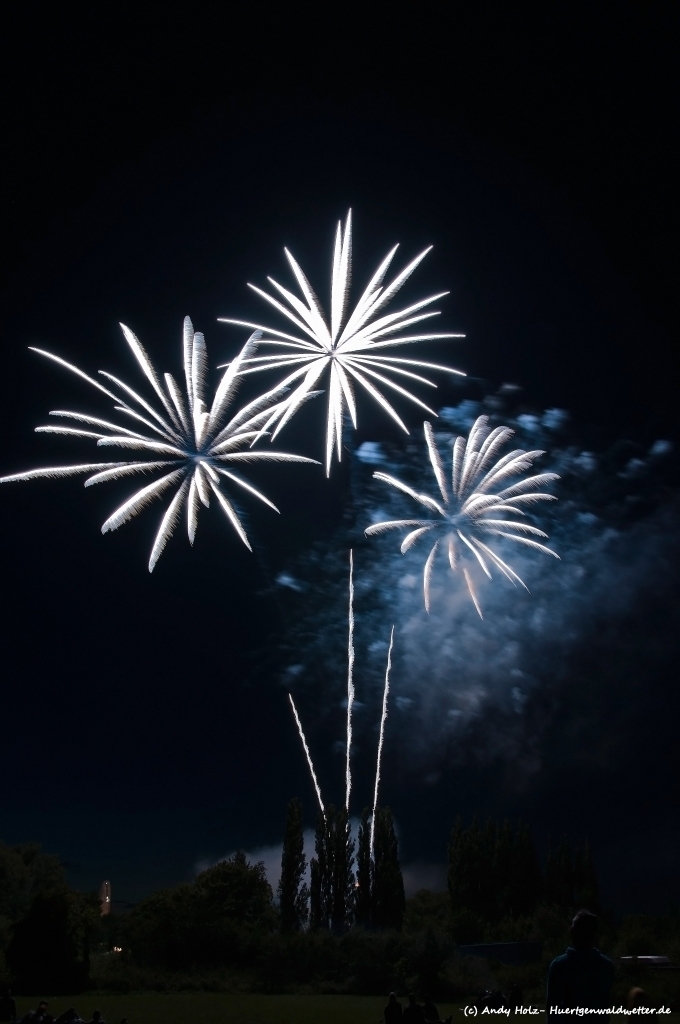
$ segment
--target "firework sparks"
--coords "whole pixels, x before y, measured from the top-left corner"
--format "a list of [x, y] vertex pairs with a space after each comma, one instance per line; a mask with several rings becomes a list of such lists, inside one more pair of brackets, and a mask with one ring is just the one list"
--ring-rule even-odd
[[381, 762], [384, 739], [385, 726], [387, 715], [392, 649], [393, 651], [394, 626], [392, 626], [388, 652], [383, 697], [377, 757], [373, 807], [370, 834], [370, 848], [371, 858], [374, 859], [374, 847], [375, 825], [381, 769]]
[[203, 335], [195, 331], [188, 316], [185, 320], [183, 345], [186, 400], [170, 373], [164, 375], [165, 389], [141, 343], [127, 327], [121, 324], [124, 336], [161, 405], [155, 407], [121, 380], [104, 371], [98, 371], [111, 384], [113, 391], [59, 357], [39, 349], [31, 349], [79, 376], [114, 402], [114, 410], [129, 419], [136, 429], [85, 414], [63, 410], [51, 411], [51, 416], [85, 425], [88, 429], [61, 424], [37, 427], [35, 431], [96, 440], [98, 447], [112, 447], [149, 453], [143, 461], [92, 463], [43, 468], [0, 478], [0, 483], [88, 474], [85, 487], [131, 475], [162, 471], [162, 475], [133, 494], [103, 523], [102, 534], [117, 529], [169, 489], [177, 490], [163, 516], [150, 554], [149, 569], [151, 573], [172, 534], [186, 504], [188, 538], [193, 546], [200, 504], [208, 508], [212, 493], [241, 541], [251, 549], [238, 513], [221, 488], [226, 480], [278, 511], [273, 503], [234, 470], [240, 462], [272, 461], [313, 463], [317, 460], [282, 452], [252, 450], [249, 446], [261, 432], [262, 423], [282, 404], [282, 387], [270, 391], [228, 416], [242, 369], [255, 350], [258, 336], [253, 335], [223, 374], [210, 407], [206, 403], [207, 352]]
[[300, 737], [307, 760], [315, 790], [322, 814], [325, 816], [325, 810], [320, 789], [309, 749], [292, 695], [289, 693], [288, 695]]
[[281, 383], [286, 386], [299, 382], [285, 402], [271, 412], [262, 429], [273, 427], [272, 440], [295, 413], [328, 370], [328, 406], [326, 436], [326, 471], [328, 476], [334, 448], [339, 462], [341, 455], [343, 413], [346, 406], [355, 428], [358, 420], [353, 385], [358, 384], [408, 433], [406, 426], [375, 383], [390, 389], [436, 416], [422, 401], [391, 377], [404, 378], [433, 387], [437, 385], [413, 369], [437, 370], [464, 376], [461, 372], [446, 366], [385, 354], [385, 350], [397, 345], [464, 337], [460, 334], [424, 332], [402, 335], [405, 329], [439, 315], [438, 311], [424, 309], [448, 293], [444, 292], [430, 296], [391, 314], [376, 316], [384, 309], [428, 253], [431, 246], [420, 254], [385, 287], [382, 283], [399, 246], [394, 246], [378, 267], [354, 309], [349, 313], [351, 246], [351, 210], [343, 228], [340, 222], [337, 227], [332, 268], [330, 318], [326, 317], [311, 286], [299, 265], [288, 249], [283, 250], [303, 296], [303, 301], [270, 277], [269, 281], [283, 301], [253, 285], [248, 286], [291, 322], [300, 333], [294, 335], [265, 326], [239, 320], [220, 318], [224, 322], [266, 332], [261, 344], [282, 348], [281, 354], [249, 357], [247, 373], [295, 367]]
[[349, 812], [349, 805], [351, 789], [351, 754], [352, 732], [352, 713], [355, 694], [355, 689], [353, 679], [354, 653], [354, 612], [353, 608], [354, 596], [353, 571], [353, 553], [350, 549], [349, 607], [348, 617], [349, 621], [348, 630], [348, 670], [347, 693], [347, 738], [346, 761], [346, 808]]
[[[430, 423], [424, 422], [425, 437], [432, 469], [441, 495], [436, 499], [417, 491], [386, 473], [374, 472], [374, 477], [385, 482], [414, 499], [437, 518], [386, 521], [371, 525], [365, 532], [368, 537], [395, 529], [410, 528], [400, 547], [403, 554], [426, 535], [438, 534], [425, 562], [423, 577], [424, 602], [426, 610], [430, 611], [430, 585], [437, 553], [443, 549], [451, 570], [455, 571], [464, 558], [471, 556], [490, 580], [490, 566], [496, 568], [514, 584], [529, 589], [519, 576], [484, 540], [499, 537], [559, 558], [557, 554], [535, 538], [547, 539], [547, 534], [529, 523], [508, 516], [526, 517], [525, 507], [540, 501], [556, 500], [554, 495], [538, 490], [544, 485], [559, 478], [556, 473], [544, 473], [526, 477], [507, 486], [509, 479], [531, 470], [534, 461], [545, 452], [518, 449], [498, 458], [501, 449], [515, 432], [502, 425], [490, 431], [487, 416], [481, 416], [475, 422], [467, 439], [458, 436], [453, 445], [451, 480], [447, 481], [441, 456], [438, 450]], [[470, 596], [481, 618], [482, 613], [468, 567], [462, 568]]]

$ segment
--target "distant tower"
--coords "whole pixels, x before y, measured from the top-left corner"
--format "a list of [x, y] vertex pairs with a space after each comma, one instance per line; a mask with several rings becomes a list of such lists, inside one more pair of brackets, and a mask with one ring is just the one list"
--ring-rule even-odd
[[101, 916], [109, 915], [111, 912], [111, 885], [110, 881], [104, 881], [100, 888], [99, 894], [100, 912]]

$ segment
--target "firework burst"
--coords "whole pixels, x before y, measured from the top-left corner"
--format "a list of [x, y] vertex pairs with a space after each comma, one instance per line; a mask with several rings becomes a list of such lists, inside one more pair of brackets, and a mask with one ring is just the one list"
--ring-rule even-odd
[[418, 492], [391, 475], [377, 471], [373, 475], [414, 499], [436, 518], [385, 521], [371, 525], [365, 532], [367, 537], [398, 529], [410, 529], [400, 546], [403, 554], [423, 538], [437, 535], [425, 562], [423, 577], [424, 602], [426, 610], [430, 611], [430, 584], [438, 551], [443, 553], [452, 571], [462, 570], [470, 596], [480, 617], [482, 613], [470, 571], [463, 561], [473, 559], [491, 580], [490, 566], [496, 568], [515, 585], [527, 586], [515, 571], [485, 542], [495, 537], [529, 547], [558, 558], [557, 554], [537, 539], [547, 539], [547, 534], [525, 520], [527, 507], [541, 501], [556, 500], [554, 495], [539, 491], [542, 486], [559, 478], [556, 473], [544, 473], [526, 477], [508, 485], [509, 480], [532, 469], [534, 461], [545, 452], [516, 449], [498, 459], [499, 452], [515, 432], [504, 425], [489, 430], [488, 417], [482, 415], [475, 422], [467, 439], [459, 436], [453, 444], [451, 480], [447, 480], [441, 455], [436, 445], [431, 423], [424, 422], [425, 438], [431, 465], [441, 496], [436, 499]]
[[257, 337], [253, 335], [223, 374], [210, 407], [206, 403], [207, 352], [203, 334], [194, 331], [190, 318], [184, 320], [183, 346], [186, 401], [172, 375], [166, 372], [164, 388], [145, 350], [133, 333], [121, 323], [124, 336], [161, 405], [156, 407], [122, 381], [105, 371], [98, 371], [111, 385], [111, 390], [60, 357], [39, 349], [33, 350], [79, 376], [114, 402], [114, 410], [128, 419], [136, 429], [77, 412], [58, 410], [49, 413], [55, 418], [84, 424], [87, 429], [62, 424], [37, 427], [36, 432], [96, 440], [98, 446], [146, 452], [149, 457], [141, 461], [78, 464], [43, 468], [0, 478], [0, 483], [89, 474], [85, 487], [129, 476], [162, 471], [162, 475], [132, 495], [103, 523], [102, 534], [116, 529], [143, 510], [151, 502], [173, 488], [176, 492], [163, 516], [151, 553], [149, 566], [151, 572], [171, 536], [186, 505], [188, 538], [193, 545], [200, 505], [208, 506], [213, 495], [237, 534], [250, 550], [249, 541], [235, 508], [222, 489], [226, 481], [251, 494], [278, 512], [275, 505], [234, 470], [240, 462], [272, 461], [313, 463], [317, 460], [282, 452], [252, 450], [248, 447], [261, 432], [262, 423], [280, 406], [285, 389], [280, 387], [255, 399], [230, 417], [228, 413], [243, 366], [256, 349]]
[[336, 231], [331, 280], [331, 313], [326, 316], [307, 278], [291, 253], [285, 248], [285, 254], [303, 296], [302, 300], [272, 279], [267, 278], [283, 301], [253, 285], [248, 285], [297, 328], [300, 334], [294, 335], [263, 325], [220, 317], [223, 322], [266, 332], [260, 344], [284, 349], [281, 354], [249, 357], [247, 373], [296, 367], [281, 383], [286, 386], [299, 382], [284, 403], [272, 411], [262, 427], [263, 431], [273, 427], [272, 440], [295, 413], [327, 372], [328, 402], [326, 437], [326, 471], [328, 476], [334, 448], [340, 461], [341, 455], [343, 413], [346, 407], [356, 428], [357, 418], [354, 384], [358, 384], [408, 433], [407, 427], [376, 384], [393, 391], [436, 416], [422, 401], [391, 377], [406, 378], [432, 387], [436, 385], [413, 369], [437, 370], [464, 376], [461, 372], [446, 366], [385, 354], [385, 350], [395, 346], [425, 341], [465, 337], [459, 334], [425, 332], [402, 335], [404, 330], [438, 315], [438, 311], [424, 309], [448, 293], [438, 293], [391, 314], [379, 315], [430, 251], [430, 247], [420, 254], [386, 286], [381, 285], [399, 246], [394, 246], [378, 267], [354, 309], [349, 309], [351, 250], [351, 210], [343, 228], [340, 222]]

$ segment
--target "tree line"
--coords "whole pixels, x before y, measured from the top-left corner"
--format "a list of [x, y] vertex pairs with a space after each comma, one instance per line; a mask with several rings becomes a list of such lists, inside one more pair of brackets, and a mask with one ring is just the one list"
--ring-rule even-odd
[[409, 969], [433, 979], [458, 943], [529, 937], [545, 925], [545, 907], [549, 907], [558, 930], [577, 906], [599, 910], [597, 877], [588, 846], [574, 848], [564, 839], [551, 850], [542, 869], [528, 825], [497, 822], [454, 824], [448, 848], [448, 893], [422, 893], [406, 902], [395, 824], [389, 808], [378, 808], [374, 823], [368, 810], [363, 811], [355, 838], [345, 809], [331, 806], [317, 820], [313, 855], [306, 864], [303, 811], [299, 800], [292, 800], [287, 809], [279, 885], [276, 900], [262, 864], [252, 864], [241, 851], [198, 874], [193, 881], [155, 892], [125, 915], [99, 918], [96, 896], [71, 891], [57, 858], [41, 853], [38, 846], [0, 847], [0, 980], [28, 993], [77, 991], [98, 978], [98, 984], [140, 988], [169, 983], [169, 977], [196, 977], [202, 972], [223, 972], [249, 979], [249, 985], [326, 984], [322, 979], [347, 977], [359, 992], [397, 985], [396, 964], [406, 980]]
[[465, 828], [459, 818], [452, 831], [448, 849], [448, 889], [454, 930], [465, 941], [474, 941], [474, 937], [483, 931], [485, 923], [495, 923], [507, 918], [516, 919], [532, 915], [540, 904], [557, 907], [566, 911], [583, 906], [597, 913], [600, 909], [599, 886], [589, 844], [573, 848], [568, 839], [562, 838], [555, 847], [550, 846], [544, 870], [542, 871], [529, 827], [521, 821], [513, 829], [509, 822], [497, 823], [490, 820], [482, 827], [475, 820]]

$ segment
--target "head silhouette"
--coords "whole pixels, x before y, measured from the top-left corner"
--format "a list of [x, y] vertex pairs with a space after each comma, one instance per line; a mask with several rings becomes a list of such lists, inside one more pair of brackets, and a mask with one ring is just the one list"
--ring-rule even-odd
[[587, 949], [594, 946], [598, 928], [598, 919], [596, 915], [585, 909], [580, 909], [573, 919], [570, 931], [572, 946], [576, 949]]

